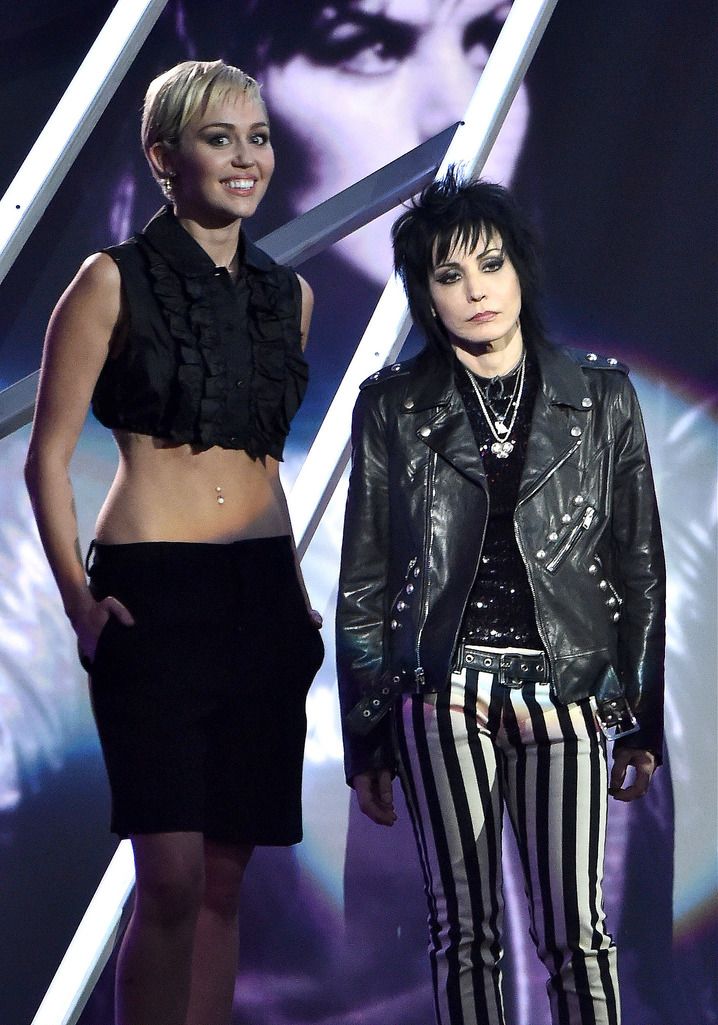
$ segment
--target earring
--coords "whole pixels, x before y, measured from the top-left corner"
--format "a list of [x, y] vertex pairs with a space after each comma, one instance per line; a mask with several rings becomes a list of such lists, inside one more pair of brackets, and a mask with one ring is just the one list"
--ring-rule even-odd
[[171, 200], [173, 198], [174, 180], [177, 175], [173, 172], [167, 172], [160, 180], [160, 185], [163, 192], [167, 199]]
[[437, 317], [437, 312], [434, 306], [432, 304], [430, 307], [431, 314], [434, 319], [438, 318]]

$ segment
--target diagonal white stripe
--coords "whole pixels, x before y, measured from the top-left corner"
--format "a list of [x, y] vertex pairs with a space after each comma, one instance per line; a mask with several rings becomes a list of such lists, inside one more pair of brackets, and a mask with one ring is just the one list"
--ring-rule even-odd
[[74, 161], [168, 0], [118, 0], [106, 23], [83, 61], [44, 128], [0, 201], [0, 282], [4, 278]]

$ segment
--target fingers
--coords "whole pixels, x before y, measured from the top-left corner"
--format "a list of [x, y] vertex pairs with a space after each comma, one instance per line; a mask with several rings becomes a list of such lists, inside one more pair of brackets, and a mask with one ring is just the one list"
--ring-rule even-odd
[[309, 611], [309, 616], [310, 620], [315, 627], [319, 630], [323, 625], [323, 617], [317, 610], [311, 609]]
[[135, 625], [134, 618], [127, 608], [117, 599], [111, 595], [98, 602], [93, 602], [81, 619], [73, 623], [78, 639], [79, 652], [88, 664], [83, 664], [86, 669], [94, 660], [99, 639], [110, 617], [116, 618], [123, 626], [130, 627]]
[[393, 811], [393, 787], [390, 773], [384, 770], [379, 773], [377, 785], [380, 803], [385, 807], [390, 807]]
[[391, 776], [388, 770], [380, 770], [376, 772], [361, 773], [354, 777], [352, 781], [361, 811], [377, 824], [388, 826], [393, 825], [397, 818], [393, 802], [393, 792]]
[[[614, 749], [614, 758], [610, 781], [609, 793], [614, 799], [624, 802], [629, 802], [641, 797], [647, 793], [655, 767], [655, 758], [652, 753], [638, 749], [624, 748]], [[624, 786], [629, 767], [633, 769], [632, 777], [628, 786]]]
[[135, 622], [134, 618], [127, 608], [117, 599], [111, 595], [101, 600], [99, 604], [108, 611], [108, 613], [115, 616], [119, 622], [126, 626], [134, 626]]

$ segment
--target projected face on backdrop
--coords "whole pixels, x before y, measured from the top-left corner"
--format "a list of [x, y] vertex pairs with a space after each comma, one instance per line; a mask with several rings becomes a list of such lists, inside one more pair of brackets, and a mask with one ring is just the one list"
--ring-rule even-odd
[[[270, 44], [260, 75], [264, 96], [274, 118], [280, 119], [307, 158], [311, 171], [297, 184], [288, 183], [295, 210], [305, 211], [414, 147], [461, 118], [511, 5], [485, 0], [347, 0], [337, 3], [319, 5], [294, 53], [276, 53]], [[384, 279], [390, 271], [389, 228], [395, 214], [389, 214], [342, 241], [338, 247], [344, 257], [372, 279]], [[509, 182], [528, 123], [527, 91], [522, 86], [482, 174], [489, 179]]]

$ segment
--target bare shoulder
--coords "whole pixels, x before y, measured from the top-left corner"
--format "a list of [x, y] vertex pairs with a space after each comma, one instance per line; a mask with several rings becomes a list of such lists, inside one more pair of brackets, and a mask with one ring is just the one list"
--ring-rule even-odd
[[105, 253], [99, 252], [88, 257], [81, 266], [60, 299], [55, 309], [51, 323], [71, 321], [81, 317], [85, 324], [94, 326], [110, 334], [119, 318], [121, 307], [121, 279], [119, 270], [114, 260]]
[[107, 252], [96, 252], [85, 259], [79, 270], [78, 275], [100, 284], [119, 286], [120, 282], [120, 273], [116, 262]]
[[119, 301], [121, 285], [120, 271], [115, 261], [106, 252], [97, 252], [88, 257], [82, 264], [69, 287], [79, 289], [86, 293], [95, 294], [105, 299], [115, 298]]

